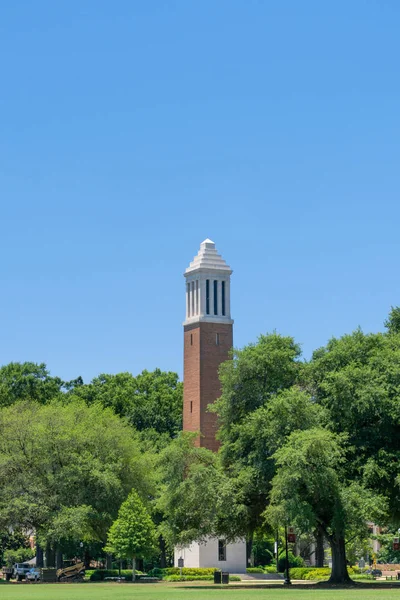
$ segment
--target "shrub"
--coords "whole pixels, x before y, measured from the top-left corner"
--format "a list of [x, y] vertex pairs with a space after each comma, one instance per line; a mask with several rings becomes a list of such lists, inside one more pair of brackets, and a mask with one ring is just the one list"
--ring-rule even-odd
[[[304, 567], [304, 560], [299, 556], [292, 555], [294, 554], [290, 552], [288, 554], [289, 563], [289, 567], [291, 568], [300, 567]], [[284, 572], [286, 565], [286, 557], [284, 552], [280, 554], [278, 564], [279, 572]]]
[[270, 573], [277, 574], [276, 565], [272, 566], [273, 565], [268, 565], [263, 568], [264, 573]]
[[246, 571], [248, 573], [264, 573], [264, 569], [261, 567], [249, 567], [251, 568], [247, 568]]
[[319, 568], [312, 570], [306, 574], [305, 573], [304, 579], [307, 580], [321, 580], [329, 578], [331, 571], [329, 568]]
[[[182, 576], [188, 577], [207, 576], [212, 579], [214, 572], [218, 569], [214, 568], [196, 568], [182, 567]], [[153, 569], [147, 573], [150, 576], [155, 576], [164, 579], [171, 576], [177, 576], [181, 577], [181, 569], [177, 567], [170, 567], [172, 568], [158, 569], [160, 568]]]
[[[90, 581], [103, 581], [107, 577], [119, 577], [119, 571], [115, 569], [111, 570], [103, 569], [99, 569], [95, 570], [86, 570], [86, 577], [89, 577]], [[124, 578], [128, 580], [132, 579], [132, 570], [126, 569], [121, 569], [121, 578]], [[143, 575], [142, 571], [135, 571], [136, 575]]]
[[[167, 575], [163, 577], [164, 581], [174, 582], [187, 581], [213, 581], [213, 575], [193, 575], [181, 576], [176, 574], [174, 575]], [[241, 581], [240, 576], [230, 575], [230, 581]]]
[[313, 571], [315, 571], [315, 567], [302, 567], [298, 568], [294, 568], [290, 569], [290, 576], [292, 579], [303, 580], [307, 574]]

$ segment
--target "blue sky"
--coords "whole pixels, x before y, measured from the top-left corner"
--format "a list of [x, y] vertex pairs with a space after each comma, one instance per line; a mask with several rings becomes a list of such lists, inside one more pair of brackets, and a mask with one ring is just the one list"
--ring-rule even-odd
[[52, 373], [67, 379], [82, 375], [86, 381], [100, 373], [160, 368], [182, 371], [182, 322], [185, 314], [183, 272], [204, 238], [210, 237], [233, 269], [232, 304], [235, 345], [241, 346], [272, 330], [293, 335], [303, 346], [305, 358], [329, 339], [360, 326], [366, 331], [380, 330], [391, 305], [400, 304], [399, 254], [400, 114], [399, 39], [400, 5], [396, 0], [361, 0], [325, 2], [318, 0], [205, 0], [181, 1], [21, 0], [0, 6], [0, 108], [1, 324], [0, 364], [28, 360], [46, 362]]

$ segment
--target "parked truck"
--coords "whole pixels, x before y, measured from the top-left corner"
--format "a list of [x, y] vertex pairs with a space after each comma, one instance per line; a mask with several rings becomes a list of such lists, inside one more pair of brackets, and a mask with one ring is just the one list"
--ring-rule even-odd
[[18, 581], [22, 581], [26, 576], [27, 572], [31, 569], [31, 565], [27, 563], [16, 563], [11, 567], [3, 567], [2, 570], [3, 576], [8, 582], [12, 579], [16, 579]]

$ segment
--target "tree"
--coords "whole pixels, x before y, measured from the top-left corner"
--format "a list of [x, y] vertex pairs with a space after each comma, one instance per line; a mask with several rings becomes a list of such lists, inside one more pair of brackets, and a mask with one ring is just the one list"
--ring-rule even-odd
[[59, 377], [51, 377], [44, 363], [38, 364], [30, 362], [18, 363], [13, 362], [0, 368], [0, 407], [8, 406], [18, 401], [25, 400], [34, 400], [44, 404], [55, 398], [60, 396], [62, 390], [67, 388], [72, 382], [67, 383], [62, 381]]
[[159, 527], [160, 531], [170, 546], [188, 546], [192, 541], [205, 539], [214, 528], [216, 506], [218, 491], [217, 459], [214, 453], [207, 449], [194, 446], [195, 433], [182, 432], [160, 455], [158, 462], [160, 485], [157, 507], [164, 518]]
[[39, 543], [58, 549], [68, 540], [99, 541], [105, 542], [108, 528], [116, 517], [120, 506], [134, 487], [143, 497], [148, 497], [152, 485], [146, 455], [141, 453], [138, 441], [133, 430], [109, 409], [105, 409], [96, 404], [88, 406], [80, 399], [65, 405], [59, 401], [43, 405], [36, 402], [18, 402], [0, 411], [0, 530], [10, 527], [36, 530]]
[[387, 319], [385, 322], [385, 326], [388, 330], [389, 333], [393, 333], [396, 334], [400, 333], [400, 307], [391, 307], [391, 310]]
[[105, 407], [110, 407], [119, 415], [125, 417], [134, 428], [151, 436], [153, 430], [157, 435], [175, 437], [182, 427], [183, 386], [175, 372], [164, 372], [156, 368], [152, 373], [145, 370], [136, 377], [129, 373], [121, 373], [114, 375], [103, 374], [94, 379], [91, 383], [71, 389], [70, 395], [82, 398], [89, 404], [99, 402]]
[[400, 522], [397, 479], [400, 472], [400, 334], [394, 332], [386, 334], [365, 334], [359, 329], [351, 334], [330, 340], [326, 346], [314, 352], [312, 359], [304, 371], [304, 385], [313, 399], [327, 410], [327, 428], [336, 433], [346, 432], [349, 446], [346, 464], [346, 476], [349, 480], [358, 481], [363, 486], [380, 493], [388, 498], [392, 522]]
[[132, 491], [128, 497], [122, 504], [118, 513], [118, 517], [111, 527], [108, 533], [106, 551], [116, 555], [120, 559], [132, 560], [132, 580], [135, 581], [136, 558], [145, 558], [153, 552], [155, 543], [155, 528], [148, 512], [135, 491]]
[[278, 449], [275, 454], [277, 473], [272, 481], [271, 503], [266, 512], [267, 519], [274, 524], [293, 523], [302, 531], [322, 530], [331, 547], [332, 555], [332, 569], [329, 583], [350, 583], [346, 562], [346, 535], [352, 540], [356, 538], [366, 539], [368, 518], [382, 518], [385, 507], [385, 499], [374, 495], [359, 484], [346, 481], [344, 469], [346, 458], [345, 444], [346, 436], [341, 436], [320, 428], [314, 428], [309, 430], [292, 432], [285, 445]]

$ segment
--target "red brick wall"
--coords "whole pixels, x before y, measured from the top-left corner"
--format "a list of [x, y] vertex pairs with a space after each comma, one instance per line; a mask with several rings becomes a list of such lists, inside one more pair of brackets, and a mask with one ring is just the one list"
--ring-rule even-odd
[[[221, 392], [218, 371], [219, 365], [229, 358], [229, 352], [233, 344], [233, 329], [231, 324], [224, 324], [202, 322], [184, 327], [184, 392], [183, 429], [190, 431], [201, 431], [201, 436], [197, 443], [201, 446], [216, 451], [219, 445], [215, 438], [217, 428], [216, 415], [207, 411], [207, 407], [219, 397]], [[216, 334], [219, 334], [219, 346], [216, 342]]]

